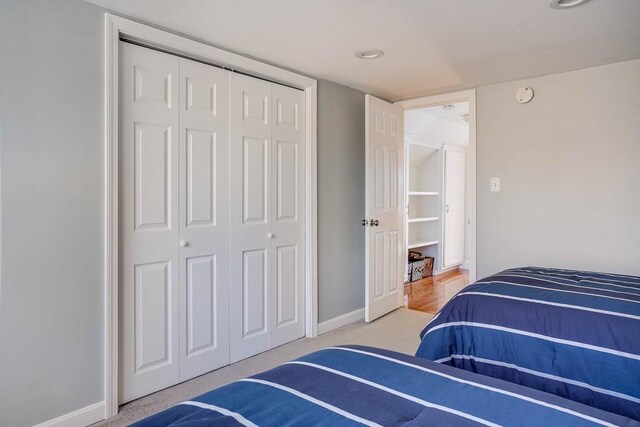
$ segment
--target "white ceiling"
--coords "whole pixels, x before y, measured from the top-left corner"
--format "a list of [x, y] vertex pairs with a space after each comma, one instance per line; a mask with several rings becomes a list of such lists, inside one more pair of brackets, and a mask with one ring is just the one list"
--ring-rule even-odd
[[[392, 100], [562, 72], [615, 62], [640, 58], [640, 0], [592, 0], [582, 6], [564, 10], [550, 9], [547, 0], [388, 0], [372, 1], [252, 0], [86, 0], [133, 18], [188, 35], [221, 47], [318, 77], [333, 81]], [[371, 48], [382, 49], [386, 55], [374, 61], [354, 58], [354, 52]]]
[[[440, 144], [445, 143], [466, 146], [469, 141], [469, 130], [468, 123], [462, 118], [469, 113], [469, 102], [460, 102], [452, 105], [452, 109], [444, 110], [442, 106], [438, 106], [426, 108], [410, 109], [404, 111], [404, 133], [420, 140]], [[419, 158], [418, 163], [424, 161]]]
[[405, 112], [405, 116], [409, 111], [428, 115], [432, 115], [454, 123], [466, 125], [468, 123], [464, 121], [464, 117], [469, 114], [469, 102], [458, 102], [460, 103], [449, 104], [447, 109], [443, 108], [445, 106], [438, 106], [419, 109], [415, 109]]

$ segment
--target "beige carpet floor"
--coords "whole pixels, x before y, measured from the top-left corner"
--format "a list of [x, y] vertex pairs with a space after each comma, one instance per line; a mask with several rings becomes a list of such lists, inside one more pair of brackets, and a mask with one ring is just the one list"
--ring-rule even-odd
[[303, 338], [255, 356], [139, 399], [122, 406], [118, 415], [114, 417], [95, 424], [92, 426], [120, 426], [129, 424], [196, 396], [239, 379], [253, 375], [322, 348], [342, 344], [359, 344], [389, 349], [408, 354], [414, 354], [419, 343], [419, 332], [434, 315], [406, 309], [399, 309], [371, 323], [358, 322], [335, 330], [313, 339]]

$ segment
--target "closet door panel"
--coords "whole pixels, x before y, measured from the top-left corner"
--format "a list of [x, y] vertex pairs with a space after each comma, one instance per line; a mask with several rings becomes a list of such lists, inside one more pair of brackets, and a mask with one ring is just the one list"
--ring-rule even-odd
[[273, 266], [271, 272], [271, 280], [274, 285], [271, 302], [274, 313], [271, 320], [272, 343], [274, 347], [304, 336], [304, 292], [305, 272], [304, 268], [305, 202], [305, 92], [275, 84], [272, 84], [272, 110], [275, 116], [272, 125], [272, 200], [272, 222]]
[[272, 231], [270, 227], [272, 212], [272, 181], [271, 170], [272, 154], [271, 123], [271, 83], [232, 73], [230, 91], [231, 136], [230, 143], [230, 205], [229, 229], [232, 237], [229, 244], [230, 256], [230, 304], [232, 308], [230, 316], [230, 355], [233, 362], [272, 348], [270, 326], [274, 317], [272, 300]]
[[170, 152], [172, 147], [170, 126], [157, 125], [135, 122], [134, 127], [134, 194], [135, 230], [148, 229], [166, 229], [170, 227], [169, 218], [171, 214], [170, 197], [170, 185], [172, 180]]
[[300, 166], [298, 160], [298, 143], [278, 140], [276, 143], [276, 157], [277, 161], [276, 180], [276, 195], [277, 199], [275, 220], [279, 222], [288, 221], [296, 221], [298, 217], [298, 171]]
[[276, 279], [276, 329], [288, 326], [297, 322], [300, 318], [299, 314], [300, 306], [297, 299], [299, 292], [297, 287], [298, 281], [298, 245], [279, 246], [276, 251], [276, 267], [275, 271]]
[[209, 226], [216, 226], [216, 217], [218, 189], [216, 185], [217, 162], [219, 157], [216, 132], [193, 129], [185, 129], [186, 137], [185, 157], [186, 203], [186, 227]]
[[268, 175], [269, 169], [267, 162], [268, 156], [268, 148], [269, 140], [249, 137], [244, 137], [242, 143], [242, 180], [243, 184], [241, 190], [242, 194], [243, 216], [242, 220], [245, 225], [254, 223], [263, 224], [267, 224], [268, 220], [267, 209], [267, 197], [269, 193], [268, 189], [269, 179]]
[[223, 366], [229, 363], [229, 337], [228, 332], [229, 300], [228, 209], [229, 85], [229, 72], [210, 66], [180, 58], [180, 222], [180, 380], [183, 381]]
[[191, 356], [201, 351], [210, 349], [216, 345], [217, 337], [215, 329], [218, 323], [216, 317], [217, 260], [215, 256], [206, 256], [187, 258], [186, 265], [186, 357]]
[[257, 250], [248, 250], [243, 252], [242, 256], [243, 260], [242, 270], [242, 301], [241, 312], [243, 313], [242, 324], [242, 339], [249, 339], [253, 336], [258, 335], [262, 335], [268, 332], [268, 326], [267, 317], [268, 313], [267, 288], [269, 282], [268, 275], [267, 252], [263, 249]]
[[135, 283], [134, 298], [136, 305], [134, 310], [135, 316], [135, 372], [143, 372], [171, 362], [171, 353], [170, 349], [171, 337], [170, 332], [171, 328], [169, 324], [171, 300], [170, 287], [171, 266], [169, 262], [162, 262], [158, 263], [135, 265]]
[[178, 320], [178, 201], [176, 196], [178, 192], [178, 86], [179, 62], [177, 58], [138, 46], [120, 43], [119, 72], [119, 270], [120, 404], [174, 384], [179, 381]]

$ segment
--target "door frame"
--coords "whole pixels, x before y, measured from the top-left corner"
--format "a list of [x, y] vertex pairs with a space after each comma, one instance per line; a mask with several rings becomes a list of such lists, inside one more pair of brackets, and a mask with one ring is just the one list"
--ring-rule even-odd
[[308, 338], [317, 336], [318, 311], [317, 306], [317, 80], [221, 49], [213, 46], [111, 14], [106, 12], [105, 17], [105, 236], [105, 273], [104, 277], [105, 301], [105, 353], [104, 366], [105, 398], [105, 419], [118, 414], [118, 379], [119, 375], [118, 358], [118, 149], [118, 71], [119, 43], [121, 38], [146, 46], [234, 71], [238, 71], [260, 78], [304, 90], [306, 107], [305, 212], [305, 334]]
[[[466, 181], [467, 193], [465, 203], [468, 210], [467, 214], [468, 236], [468, 257], [469, 265], [465, 265], [467, 260], [464, 261], [461, 268], [469, 270], [469, 282], [472, 283], [477, 280], [477, 256], [476, 245], [477, 223], [476, 212], [477, 208], [476, 187], [476, 182], [477, 178], [476, 171], [476, 89], [466, 90], [436, 95], [413, 98], [393, 102], [406, 110], [437, 106], [442, 105], [460, 102], [469, 102], [469, 145], [466, 151], [467, 158], [466, 167], [467, 176]], [[406, 232], [403, 227], [403, 232]]]

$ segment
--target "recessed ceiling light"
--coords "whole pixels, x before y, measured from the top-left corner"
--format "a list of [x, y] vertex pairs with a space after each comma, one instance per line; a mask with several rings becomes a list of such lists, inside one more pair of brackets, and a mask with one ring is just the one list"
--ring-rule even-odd
[[381, 57], [384, 55], [384, 52], [378, 49], [367, 49], [369, 50], [365, 50], [354, 53], [356, 57], [362, 59], [373, 59]]
[[589, 1], [590, 0], [550, 0], [549, 5], [551, 8], [558, 9], [572, 8], [573, 7], [579, 6]]

